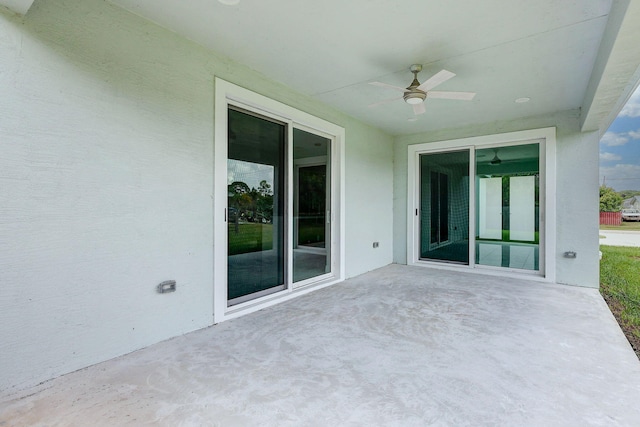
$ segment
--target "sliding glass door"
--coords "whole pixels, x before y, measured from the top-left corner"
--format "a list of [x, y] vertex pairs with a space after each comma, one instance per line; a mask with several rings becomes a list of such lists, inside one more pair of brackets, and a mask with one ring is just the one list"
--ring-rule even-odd
[[293, 287], [303, 286], [331, 272], [331, 139], [278, 121], [237, 108], [230, 108], [228, 115], [227, 188], [227, 307], [232, 306]]
[[540, 144], [536, 143], [509, 145], [486, 148], [469, 148], [437, 152], [418, 153], [418, 180], [419, 207], [416, 212], [419, 231], [418, 246], [419, 260], [534, 271], [540, 271]]
[[216, 323], [267, 307], [345, 279], [345, 213], [343, 209], [345, 201], [344, 166], [345, 156], [345, 128], [282, 103], [220, 79], [215, 78], [215, 106], [213, 192], [213, 310]]

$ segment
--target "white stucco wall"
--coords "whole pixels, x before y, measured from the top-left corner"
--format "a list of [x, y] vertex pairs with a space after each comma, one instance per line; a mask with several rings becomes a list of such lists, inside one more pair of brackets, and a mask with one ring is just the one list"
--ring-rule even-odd
[[[0, 394], [10, 392], [211, 324], [213, 301], [212, 209], [213, 181], [213, 80], [215, 75], [346, 128], [346, 264], [349, 277], [392, 262], [393, 145], [392, 138], [173, 34], [102, 1], [51, 0], [35, 3], [24, 19], [0, 12], [0, 245]], [[166, 279], [177, 279], [177, 293], [156, 294], [155, 285]], [[372, 240], [380, 241], [380, 249], [371, 248]]]
[[[347, 130], [346, 139], [352, 143], [346, 146], [346, 201], [348, 218], [346, 229], [346, 277], [353, 277], [364, 271], [369, 271], [392, 262], [393, 240], [393, 199], [383, 200], [380, 196], [393, 193], [393, 155], [392, 146], [387, 144], [387, 138], [376, 131], [367, 130], [355, 138]], [[379, 248], [373, 248], [373, 242], [379, 242]], [[391, 227], [384, 223], [391, 220]]]
[[[556, 279], [558, 283], [598, 288], [599, 286], [599, 168], [599, 132], [579, 133], [578, 128], [579, 124], [573, 121], [558, 127], [557, 163], [557, 246]], [[562, 257], [565, 251], [573, 251], [577, 253], [577, 259], [569, 259]], [[585, 215], [574, 215], [573, 212], [583, 212]]]
[[[556, 281], [560, 283], [590, 287], [599, 287], [598, 222], [598, 132], [580, 133], [579, 128], [579, 115], [577, 111], [568, 111], [560, 113], [507, 122], [491, 123], [429, 133], [396, 137], [394, 148], [394, 263], [407, 264], [407, 226], [406, 220], [407, 198], [407, 149], [409, 145], [477, 136], [495, 134], [547, 127], [556, 127], [556, 149], [557, 153], [556, 182], [556, 222], [557, 234], [555, 255], [556, 263]], [[573, 259], [563, 258], [565, 251], [577, 251], [577, 258]]]

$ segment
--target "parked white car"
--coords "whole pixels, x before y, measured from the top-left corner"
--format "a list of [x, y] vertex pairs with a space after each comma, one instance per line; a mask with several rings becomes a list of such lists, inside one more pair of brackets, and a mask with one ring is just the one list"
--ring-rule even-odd
[[622, 220], [625, 221], [640, 221], [640, 210], [636, 209], [622, 209]]

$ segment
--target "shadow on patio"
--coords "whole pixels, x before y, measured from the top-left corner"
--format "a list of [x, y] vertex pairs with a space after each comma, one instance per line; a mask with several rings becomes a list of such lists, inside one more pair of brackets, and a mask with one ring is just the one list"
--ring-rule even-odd
[[421, 268], [392, 265], [268, 309], [153, 346], [65, 376], [24, 392], [25, 397], [0, 404], [0, 425], [121, 425], [125, 424], [253, 426], [314, 425], [420, 426], [431, 425], [545, 425], [636, 425], [640, 419], [640, 364], [597, 290]]

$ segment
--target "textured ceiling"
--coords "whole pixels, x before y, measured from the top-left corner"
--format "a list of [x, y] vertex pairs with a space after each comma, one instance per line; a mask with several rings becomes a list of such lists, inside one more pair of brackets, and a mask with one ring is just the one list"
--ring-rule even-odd
[[[613, 0], [485, 0], [481, 1], [453, 0], [442, 2], [419, 0], [296, 0], [242, 0], [238, 6], [226, 6], [214, 0], [191, 0], [187, 2], [168, 0], [110, 0], [114, 3], [251, 68], [304, 94], [309, 95], [350, 115], [394, 134], [407, 134], [581, 108], [607, 22]], [[371, 108], [367, 105], [402, 94], [387, 89], [368, 85], [373, 80], [404, 87], [412, 81], [409, 66], [413, 63], [425, 64], [419, 76], [421, 82], [444, 68], [458, 75], [439, 86], [436, 90], [477, 91], [474, 101], [427, 99], [425, 113], [412, 122], [413, 113], [409, 105], [399, 101]], [[530, 97], [530, 103], [516, 104], [514, 100], [521, 97]]]

